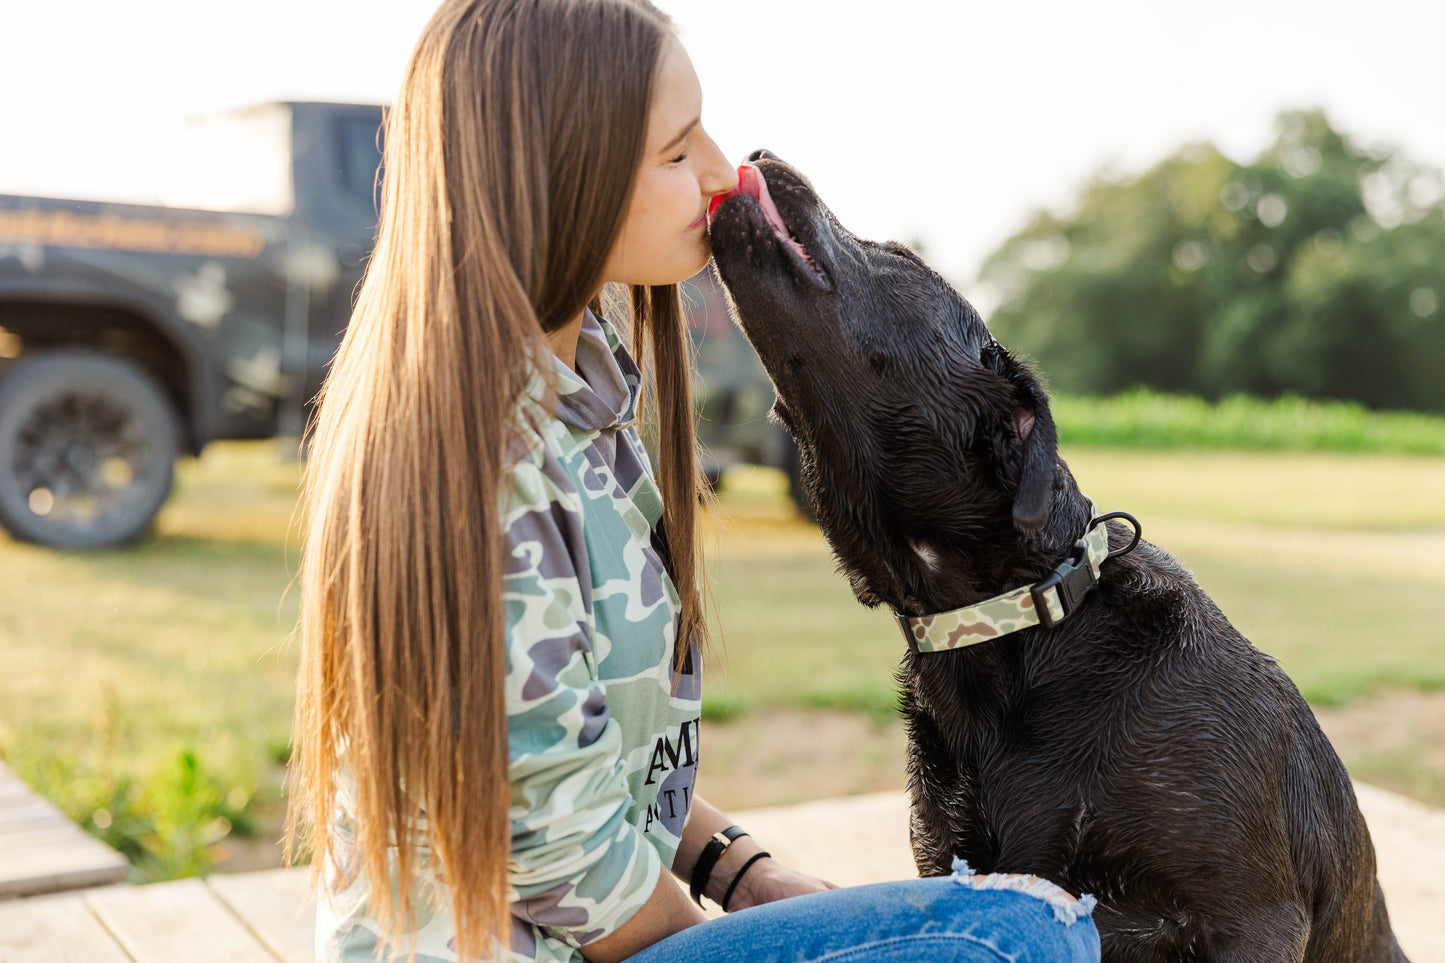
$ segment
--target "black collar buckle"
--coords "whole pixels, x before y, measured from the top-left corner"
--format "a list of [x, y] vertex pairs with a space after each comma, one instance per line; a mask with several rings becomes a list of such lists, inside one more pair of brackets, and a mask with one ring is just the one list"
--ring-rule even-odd
[[895, 610], [893, 613], [903, 633], [906, 642], [909, 648], [915, 652], [918, 652], [918, 642], [914, 634], [914, 631], [910, 621], [911, 617]]
[[[1088, 549], [1084, 540], [1080, 539], [1075, 544], [1070, 557], [1056, 567], [1051, 574], [1033, 586], [1031, 592], [1040, 625], [1046, 628], [1051, 628], [1078, 608], [1084, 598], [1098, 581], [1088, 557]], [[1049, 611], [1046, 595], [1050, 589], [1055, 590], [1062, 613], [1061, 618], [1057, 621]]]

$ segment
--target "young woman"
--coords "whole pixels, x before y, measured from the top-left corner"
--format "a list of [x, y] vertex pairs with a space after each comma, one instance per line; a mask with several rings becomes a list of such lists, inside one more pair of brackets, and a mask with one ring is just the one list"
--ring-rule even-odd
[[[319, 891], [318, 950], [322, 959], [507, 959], [517, 961], [765, 959], [770, 951], [818, 961], [877, 945], [867, 959], [975, 959], [1002, 944], [1051, 960], [1098, 957], [1094, 928], [1063, 893], [1037, 897], [931, 879], [844, 891], [780, 864], [695, 793], [703, 622], [695, 517], [698, 494], [686, 347], [676, 285], [706, 265], [708, 201], [736, 186], [736, 173], [701, 126], [699, 83], [666, 18], [646, 0], [446, 0], [424, 31], [388, 120], [379, 236], [351, 323], [324, 390], [308, 471], [293, 838], [310, 843]], [[655, 476], [636, 433], [644, 380], [633, 358], [650, 357], [660, 456]], [[606, 284], [630, 290], [631, 352], [600, 310]], [[699, 895], [748, 913], [708, 923], [675, 877]]]

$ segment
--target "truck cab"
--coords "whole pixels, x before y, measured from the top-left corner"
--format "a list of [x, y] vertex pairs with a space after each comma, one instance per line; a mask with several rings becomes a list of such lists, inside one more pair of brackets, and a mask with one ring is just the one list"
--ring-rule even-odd
[[17, 538], [60, 547], [85, 548], [117, 544], [143, 535], [169, 492], [177, 455], [199, 454], [211, 440], [300, 435], [328, 362], [341, 338], [374, 237], [381, 156], [381, 106], [288, 101], [266, 104], [197, 120], [169, 157], [176, 165], [165, 203], [150, 205], [0, 194], [0, 525]]

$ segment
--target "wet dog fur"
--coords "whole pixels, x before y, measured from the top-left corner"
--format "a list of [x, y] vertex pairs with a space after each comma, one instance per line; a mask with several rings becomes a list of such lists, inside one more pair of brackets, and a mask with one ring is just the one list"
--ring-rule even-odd
[[[1171, 555], [1143, 541], [1135, 551], [1104, 563], [1100, 582], [1075, 614], [1053, 628], [1036, 627], [960, 650], [926, 654], [907, 649], [900, 668], [901, 704], [907, 731], [912, 846], [921, 875], [945, 874], [959, 855], [979, 872], [1033, 873], [1100, 900], [1094, 915], [1108, 961], [1402, 961], [1375, 875], [1373, 848], [1346, 772], [1303, 699], [1275, 661], [1247, 642]], [[996, 342], [969, 303], [907, 247], [858, 239], [840, 225], [801, 174], [769, 153], [752, 156], [802, 256], [769, 228], [756, 198], [737, 193], [716, 208], [710, 227], [715, 262], [741, 325], [763, 361], [778, 394], [775, 411], [801, 449], [805, 485], [825, 534], [859, 602], [924, 615], [968, 605], [1042, 578], [1064, 559], [1090, 520], [1089, 504], [1060, 458], [1046, 391], [1037, 377]], [[1122, 549], [1133, 535], [1125, 525], [1109, 523], [1110, 549]]]

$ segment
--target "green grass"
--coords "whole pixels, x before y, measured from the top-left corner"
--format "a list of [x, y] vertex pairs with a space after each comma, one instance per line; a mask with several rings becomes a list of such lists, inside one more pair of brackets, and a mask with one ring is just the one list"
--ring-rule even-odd
[[1065, 453], [1078, 482], [1104, 510], [1126, 509], [1142, 520], [1146, 538], [1178, 555], [1231, 620], [1257, 646], [1278, 658], [1311, 703], [1339, 706], [1392, 685], [1430, 689], [1445, 689], [1445, 626], [1438, 615], [1445, 588], [1445, 458], [1314, 453], [1186, 452], [1167, 456], [1104, 450], [1071, 450]]
[[1445, 418], [1420, 414], [1371, 412], [1354, 403], [1308, 401], [1291, 395], [1270, 402], [1235, 396], [1213, 405], [1193, 396], [1162, 395], [1143, 389], [1108, 398], [1072, 396], [1055, 397], [1052, 407], [1061, 438], [1065, 444], [1173, 450], [1191, 448], [1280, 451], [1323, 451], [1356, 453], [1445, 454]]
[[296, 653], [283, 644], [297, 616], [284, 543], [295, 501], [297, 468], [277, 461], [270, 445], [223, 445], [180, 469], [176, 494], [158, 520], [155, 538], [111, 553], [65, 554], [0, 540], [0, 717], [0, 755], [10, 767], [79, 822], [127, 854], [141, 879], [191, 875], [211, 864], [218, 839], [274, 826], [281, 804], [279, 759], [284, 759], [289, 736]]
[[[162, 515], [154, 539], [120, 551], [66, 555], [0, 540], [0, 758], [78, 821], [126, 853], [144, 880], [202, 872], [222, 854], [227, 842], [251, 832], [274, 840], [283, 803], [281, 766], [288, 746], [296, 652], [287, 640], [296, 618], [294, 515], [298, 468], [268, 443], [217, 445], [202, 460], [182, 465], [177, 493]], [[1146, 536], [1180, 555], [1235, 623], [1260, 647], [1278, 656], [1308, 697], [1320, 704], [1342, 705], [1389, 687], [1445, 688], [1445, 636], [1437, 609], [1445, 590], [1445, 457], [1308, 453], [1108, 450], [1075, 447], [1066, 452], [1076, 477], [1104, 509], [1127, 509], [1142, 518]], [[724, 649], [708, 662], [704, 712], [712, 720], [744, 717], [774, 708], [844, 708], [884, 721], [894, 718], [894, 673], [904, 642], [889, 615], [857, 605], [816, 529], [798, 520], [785, 501], [783, 477], [761, 468], [730, 472], [722, 504], [734, 518], [716, 524], [717, 550], [711, 566]], [[1402, 752], [1361, 760], [1365, 775], [1445, 803], [1445, 781]]]
[[825, 543], [816, 529], [786, 515], [782, 520], [760, 516], [754, 508], [734, 523], [720, 526], [719, 549], [711, 570], [723, 650], [705, 680], [704, 716], [721, 718], [766, 706], [857, 709], [885, 719], [896, 714], [893, 672], [903, 649], [901, 630], [886, 612], [862, 608], [854, 599], [844, 579], [837, 574]]
[[1165, 452], [1068, 446], [1063, 452], [1081, 489], [1090, 494], [1103, 509], [1126, 509], [1143, 518], [1250, 523], [1279, 528], [1382, 531], [1427, 531], [1445, 526], [1445, 458], [1398, 455], [1351, 455], [1315, 452], [1187, 451]]
[[[1064, 452], [1081, 487], [1105, 510], [1126, 509], [1141, 519], [1146, 537], [1179, 556], [1236, 626], [1260, 648], [1279, 658], [1307, 698], [1320, 704], [1339, 705], [1394, 685], [1430, 689], [1445, 688], [1445, 630], [1438, 611], [1445, 594], [1445, 498], [1445, 458], [1230, 452], [1170, 454], [1069, 449]], [[734, 715], [749, 706], [804, 705], [847, 707], [886, 717], [894, 703], [891, 674], [902, 652], [902, 635], [890, 616], [855, 603], [819, 535], [809, 526], [758, 517], [761, 491], [781, 492], [782, 480], [760, 469], [745, 469], [730, 480], [739, 491], [723, 500], [741, 516], [714, 570], [728, 669], [708, 681], [709, 698]]]

